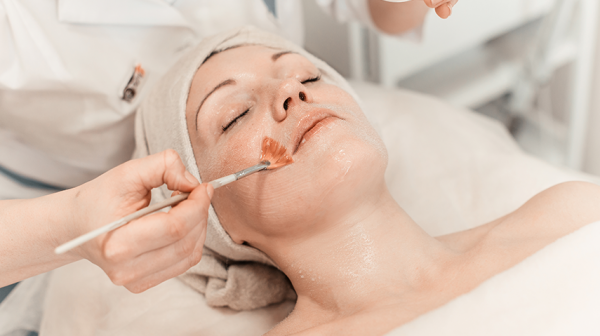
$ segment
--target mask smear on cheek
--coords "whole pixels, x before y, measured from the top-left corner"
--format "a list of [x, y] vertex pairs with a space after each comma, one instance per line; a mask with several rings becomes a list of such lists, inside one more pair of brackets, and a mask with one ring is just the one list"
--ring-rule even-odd
[[262, 162], [267, 161], [271, 163], [267, 169], [274, 169], [282, 167], [290, 164], [294, 162], [293, 158], [287, 153], [287, 149], [277, 141], [269, 137], [264, 137], [262, 144], [262, 151], [260, 159]]

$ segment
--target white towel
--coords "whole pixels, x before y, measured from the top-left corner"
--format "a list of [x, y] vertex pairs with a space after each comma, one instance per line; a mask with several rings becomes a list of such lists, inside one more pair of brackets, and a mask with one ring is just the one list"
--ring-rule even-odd
[[[134, 157], [139, 158], [168, 149], [173, 149], [178, 152], [189, 172], [200, 180], [199, 173], [187, 129], [185, 109], [191, 82], [198, 68], [211, 53], [240, 45], [262, 45], [273, 48], [293, 51], [307, 58], [321, 70], [322, 80], [337, 85], [349, 93], [358, 101], [357, 97], [345, 79], [332, 68], [300, 47], [276, 35], [262, 31], [253, 27], [245, 27], [206, 38], [195, 48], [176, 63], [152, 90], [141, 106], [136, 117], [136, 149]], [[251, 247], [234, 243], [221, 225], [212, 206], [209, 213], [205, 252], [200, 263], [182, 275], [180, 279], [197, 290], [205, 294], [208, 303], [213, 306], [226, 306], [239, 310], [254, 309], [295, 297], [295, 294], [286, 276], [276, 269], [276, 265], [262, 252]], [[171, 192], [164, 187], [153, 192], [153, 203], [170, 196]]]

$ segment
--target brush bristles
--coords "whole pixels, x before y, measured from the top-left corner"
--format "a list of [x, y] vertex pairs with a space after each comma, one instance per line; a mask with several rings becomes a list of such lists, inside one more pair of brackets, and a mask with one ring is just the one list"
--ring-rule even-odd
[[268, 161], [271, 163], [267, 169], [275, 169], [290, 164], [294, 162], [292, 157], [287, 154], [287, 149], [277, 141], [269, 137], [265, 137], [262, 146], [261, 161]]

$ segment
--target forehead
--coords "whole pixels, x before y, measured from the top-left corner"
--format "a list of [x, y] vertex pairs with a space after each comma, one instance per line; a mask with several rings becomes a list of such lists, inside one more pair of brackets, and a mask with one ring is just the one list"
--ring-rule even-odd
[[224, 66], [229, 68], [241, 65], [251, 65], [257, 61], [262, 62], [274, 61], [278, 58], [277, 54], [292, 53], [289, 51], [257, 45], [242, 45], [229, 48], [223, 51], [215, 53], [208, 57], [200, 67], [199, 70], [203, 69], [207, 69]]
[[[280, 57], [287, 54], [292, 54], [296, 57], [294, 63], [298, 65], [312, 63], [302, 56], [287, 50], [277, 49], [264, 46], [254, 45], [242, 45], [244, 46], [233, 47], [209, 56], [205, 62], [201, 65], [194, 76], [190, 90], [190, 94], [203, 92], [224, 80], [228, 78], [234, 78], [251, 74], [254, 76], [267, 73], [272, 70], [274, 65], [288, 63], [279, 61]], [[296, 62], [299, 57], [302, 61]]]
[[309, 60], [295, 52], [258, 45], [244, 45], [230, 48], [212, 55], [200, 66], [193, 78], [188, 97], [188, 108], [192, 106], [198, 105], [202, 98], [222, 82], [229, 79], [236, 80], [242, 79], [245, 77], [260, 77], [274, 71], [275, 65], [287, 68], [291, 66], [304, 68], [314, 66]]

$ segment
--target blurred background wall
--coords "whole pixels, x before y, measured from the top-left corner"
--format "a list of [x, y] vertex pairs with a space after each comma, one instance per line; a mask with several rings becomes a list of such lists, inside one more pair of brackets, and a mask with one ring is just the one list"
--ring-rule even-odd
[[[583, 170], [600, 176], [600, 38], [598, 38], [594, 58], [594, 67], [590, 108], [589, 123], [587, 131], [586, 145]], [[600, 10], [597, 15], [600, 15]]]
[[600, 38], [598, 21], [600, 5], [597, 0], [460, 0], [449, 19], [443, 20], [430, 13], [420, 30], [403, 38], [384, 36], [353, 23], [341, 24], [329, 19], [313, 1], [304, 1], [306, 28], [306, 48], [331, 64], [346, 77], [430, 94], [455, 105], [472, 109], [503, 122], [524, 150], [552, 163], [600, 175], [600, 95], [595, 93], [600, 91]]

